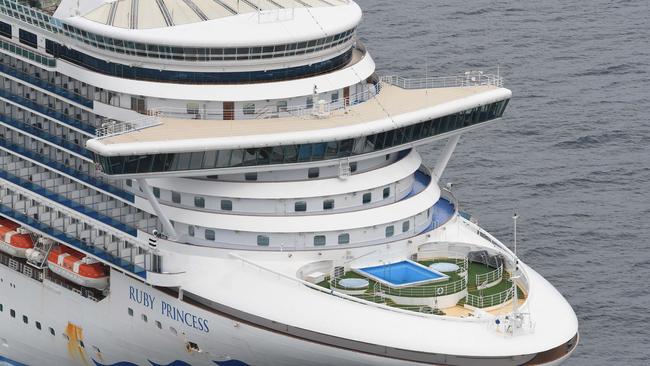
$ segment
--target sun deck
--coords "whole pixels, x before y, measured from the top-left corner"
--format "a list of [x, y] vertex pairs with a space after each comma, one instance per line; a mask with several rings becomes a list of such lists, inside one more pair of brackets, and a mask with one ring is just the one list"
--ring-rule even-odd
[[83, 16], [92, 21], [121, 28], [140, 29], [157, 28], [205, 21], [261, 11], [265, 12], [286, 10], [291, 11], [296, 8], [330, 7], [348, 4], [342, 0], [311, 0], [305, 1], [283, 0], [159, 0], [119, 0], [106, 2]]
[[223, 137], [234, 137], [273, 134], [301, 131], [314, 131], [324, 129], [355, 126], [441, 105], [447, 103], [498, 89], [498, 87], [489, 85], [481, 86], [421, 89], [405, 89], [391, 85], [384, 85], [377, 96], [357, 105], [335, 111], [325, 118], [318, 118], [310, 114], [270, 119], [252, 120], [235, 120], [231, 121], [182, 119], [161, 117], [159, 125], [102, 139], [101, 143], [105, 145], [151, 142], [166, 142], [172, 140], [187, 140]]

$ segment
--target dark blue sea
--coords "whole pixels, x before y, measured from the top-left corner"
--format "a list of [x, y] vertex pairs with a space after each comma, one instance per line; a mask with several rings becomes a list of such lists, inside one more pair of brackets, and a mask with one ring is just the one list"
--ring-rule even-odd
[[[478, 218], [480, 224], [507, 243], [512, 243], [512, 211], [519, 212], [519, 255], [561, 290], [580, 317], [581, 345], [567, 365], [650, 365], [650, 356], [650, 86], [650, 2], [646, 0], [495, 0], [449, 1], [415, 0], [358, 0], [366, 15], [359, 33], [375, 59], [382, 74], [394, 73], [405, 76], [450, 75], [470, 70], [501, 71], [514, 95], [503, 121], [490, 128], [464, 135], [443, 180], [451, 181], [464, 209]], [[428, 165], [434, 165], [437, 146], [423, 149]]]

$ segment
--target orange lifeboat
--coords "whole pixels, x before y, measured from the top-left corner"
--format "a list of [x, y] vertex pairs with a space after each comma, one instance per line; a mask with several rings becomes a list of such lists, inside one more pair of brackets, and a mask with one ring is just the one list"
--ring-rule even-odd
[[22, 258], [26, 258], [26, 252], [30, 249], [34, 249], [34, 244], [30, 235], [20, 228], [20, 225], [12, 221], [2, 218], [0, 221], [0, 251], [8, 254], [14, 257]]
[[78, 285], [102, 290], [108, 287], [108, 272], [105, 266], [93, 258], [89, 257], [66, 246], [61, 245], [51, 250], [48, 257], [48, 266], [51, 271], [60, 276]]

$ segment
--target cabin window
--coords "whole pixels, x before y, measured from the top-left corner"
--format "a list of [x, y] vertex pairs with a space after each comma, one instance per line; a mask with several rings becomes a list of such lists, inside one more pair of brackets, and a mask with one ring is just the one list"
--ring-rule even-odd
[[19, 29], [19, 42], [34, 48], [37, 48], [37, 35], [35, 34], [22, 29]]
[[14, 318], [16, 317], [16, 313], [14, 309], [11, 309], [10, 311], [10, 315], [13, 319]]
[[132, 308], [128, 308], [128, 315], [132, 317], [134, 313], [133, 309]]
[[160, 198], [160, 188], [156, 187], [153, 187], [153, 193], [156, 198]]
[[195, 207], [201, 208], [205, 208], [205, 199], [206, 198], [197, 196], [197, 197], [194, 198], [194, 203]]
[[404, 221], [402, 225], [402, 232], [408, 232], [410, 229], [410, 221]]
[[257, 181], [258, 179], [258, 173], [254, 172], [250, 173], [245, 173], [245, 180], [248, 181]]
[[35, 325], [38, 330], [42, 330], [42, 326], [40, 322], [36, 321], [35, 324]]
[[304, 201], [299, 201], [295, 203], [295, 207], [294, 207], [296, 212], [306, 212], [307, 210], [307, 203]]
[[146, 314], [142, 314], [141, 317], [141, 318], [145, 323], [148, 322], [148, 318]]
[[215, 241], [216, 239], [216, 234], [214, 230], [210, 230], [208, 229], [206, 230], [205, 231], [205, 239], [211, 241]]
[[394, 226], [391, 225], [391, 226], [386, 227], [385, 231], [385, 235], [388, 239], [388, 237], [392, 237], [394, 234]]
[[353, 173], [357, 172], [358, 168], [358, 163], [356, 162], [352, 162], [349, 164], [350, 170], [350, 172]]
[[342, 234], [341, 233], [338, 237], [338, 244], [349, 244], [350, 242], [350, 234], [346, 233]]
[[310, 168], [308, 171], [308, 178], [312, 179], [317, 178], [320, 176], [320, 169], [318, 168]]
[[49, 327], [49, 331], [52, 336], [55, 336], [56, 334], [55, 330], [51, 327]]
[[318, 236], [314, 236], [314, 246], [325, 246], [326, 244], [326, 237], [323, 235], [316, 235]]
[[390, 187], [387, 187], [383, 189], [383, 198], [385, 199], [389, 197], [390, 197]]
[[26, 324], [28, 324], [28, 317], [24, 315], [22, 317], [23, 322]]
[[372, 193], [365, 193], [362, 197], [362, 202], [363, 204], [367, 204], [371, 203], [372, 199]]
[[131, 179], [126, 179], [126, 184], [128, 187], [132, 187], [133, 185], [133, 183]]
[[233, 210], [233, 206], [232, 201], [228, 200], [222, 200], [220, 204], [221, 210], [227, 211], [231, 211]]
[[312, 108], [313, 108], [314, 102], [314, 101], [313, 97], [307, 97], [306, 102], [306, 107], [307, 109]]
[[191, 225], [189, 225], [188, 228], [188, 234], [190, 237], [194, 237], [195, 235], [195, 227]]
[[0, 35], [10, 39], [12, 38], [12, 27], [10, 24], [3, 22], [0, 21]]
[[264, 246], [266, 247], [270, 245], [270, 239], [268, 236], [262, 235], [258, 235], [257, 238], [257, 245], [260, 246]]
[[332, 199], [328, 199], [323, 202], [323, 209], [326, 210], [330, 210], [334, 209], [335, 205], [335, 201]]
[[181, 194], [178, 192], [173, 191], [171, 192], [172, 196], [172, 202], [178, 204], [182, 203], [181, 202]]
[[155, 323], [157, 328], [160, 329], [162, 329], [162, 325], [160, 321], [156, 321]]

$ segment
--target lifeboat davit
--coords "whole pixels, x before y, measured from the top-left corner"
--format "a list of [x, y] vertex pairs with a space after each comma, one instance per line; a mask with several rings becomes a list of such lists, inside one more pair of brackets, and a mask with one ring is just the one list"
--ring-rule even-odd
[[21, 229], [19, 224], [4, 218], [0, 218], [0, 251], [8, 254], [14, 257], [22, 258], [26, 258], [26, 252], [29, 250], [34, 248], [34, 244], [30, 234]]
[[108, 272], [105, 266], [93, 258], [89, 257], [66, 246], [61, 245], [51, 250], [48, 257], [48, 267], [54, 273], [78, 285], [102, 290], [108, 287]]

